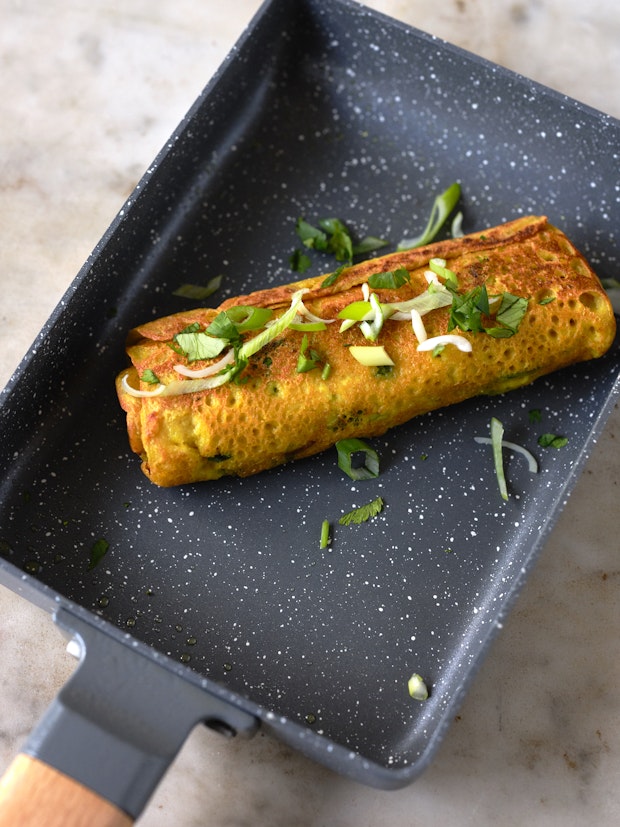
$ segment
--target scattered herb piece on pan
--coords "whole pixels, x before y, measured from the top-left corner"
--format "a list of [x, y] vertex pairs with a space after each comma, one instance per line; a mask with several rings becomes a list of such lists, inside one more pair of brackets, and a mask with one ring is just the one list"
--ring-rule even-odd
[[398, 245], [397, 249], [400, 251], [411, 249], [422, 246], [431, 242], [435, 237], [445, 222], [456, 206], [461, 194], [461, 189], [459, 184], [456, 182], [452, 184], [443, 192], [435, 198], [426, 227], [422, 233], [416, 237], [402, 240]]
[[367, 504], [353, 510], [341, 516], [338, 522], [342, 525], [360, 524], [372, 518], [381, 512], [383, 508], [384, 502], [381, 497], [377, 497], [376, 499]]
[[310, 371], [319, 367], [320, 357], [316, 351], [312, 349], [308, 350], [309, 341], [307, 335], [304, 334], [301, 345], [297, 363], [296, 371], [299, 373], [304, 373]]
[[409, 695], [415, 700], [422, 701], [426, 700], [429, 696], [428, 688], [425, 682], [419, 674], [415, 673], [411, 675], [408, 681], [408, 687]]
[[478, 436], [474, 437], [475, 441], [482, 444], [490, 444], [493, 449], [493, 455], [496, 474], [501, 496], [504, 500], [508, 499], [507, 483], [504, 470], [503, 459], [503, 449], [506, 448], [522, 454], [528, 460], [528, 468], [531, 473], [537, 473], [538, 469], [538, 463], [532, 453], [521, 445], [507, 440], [503, 440], [504, 430], [503, 424], [496, 418], [492, 416], [490, 425], [491, 437], [482, 437]]
[[504, 431], [502, 423], [496, 418], [492, 416], [490, 427], [494, 462], [497, 479], [501, 496], [504, 500], [508, 500], [508, 496], [507, 485], [504, 470], [503, 462], [502, 443]]
[[328, 547], [330, 543], [330, 524], [328, 520], [323, 520], [321, 525], [320, 544], [320, 548], [324, 549]]
[[207, 298], [217, 291], [221, 285], [223, 277], [221, 274], [212, 278], [206, 285], [184, 284], [173, 291], [173, 295], [185, 298], [197, 300], [203, 300]]
[[[354, 256], [371, 252], [387, 245], [387, 241], [374, 236], [366, 236], [357, 243], [354, 243], [351, 233], [343, 221], [337, 218], [321, 218], [316, 227], [301, 217], [296, 224], [297, 234], [306, 248], [334, 255], [337, 261], [350, 263]], [[290, 264], [298, 263], [293, 260]]]
[[298, 249], [295, 249], [289, 259], [289, 263], [291, 270], [295, 272], [304, 273], [311, 265], [311, 258]]
[[542, 413], [540, 409], [535, 408], [530, 410], [528, 414], [529, 419], [530, 423], [537, 423], [542, 421]]
[[97, 566], [103, 558], [109, 549], [109, 542], [102, 537], [93, 543], [90, 551], [90, 555], [88, 569], [91, 570]]
[[[359, 480], [376, 478], [379, 474], [379, 457], [376, 451], [366, 443], [360, 439], [354, 438], [339, 440], [336, 444], [338, 459], [338, 465], [352, 480]], [[363, 455], [363, 465], [354, 465], [354, 456]]]
[[558, 435], [551, 433], [544, 433], [538, 439], [538, 444], [542, 447], [562, 448], [568, 443], [568, 438], [563, 436]]

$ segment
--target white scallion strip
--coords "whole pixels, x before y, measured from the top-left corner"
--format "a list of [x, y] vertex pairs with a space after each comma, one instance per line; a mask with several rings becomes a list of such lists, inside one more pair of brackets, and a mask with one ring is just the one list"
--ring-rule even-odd
[[384, 319], [384, 315], [382, 307], [376, 294], [371, 292], [370, 297], [370, 303], [374, 314], [371, 321], [362, 321], [360, 324], [360, 329], [365, 338], [374, 342], [378, 337], [383, 325]]
[[327, 319], [319, 317], [314, 314], [306, 307], [302, 301], [299, 306], [298, 311], [299, 315], [306, 317], [309, 321], [319, 323], [317, 322], [322, 322], [327, 324], [331, 323], [335, 321], [335, 319]]
[[454, 217], [451, 224], [451, 236], [454, 238], [461, 238], [464, 234], [462, 228], [463, 215], [462, 211], [458, 211]]
[[175, 380], [167, 384], [164, 391], [163, 396], [176, 396], [189, 393], [193, 393], [212, 389], [220, 386], [230, 381], [230, 372], [220, 372], [220, 373], [200, 379]]
[[357, 323], [356, 320], [350, 319], [346, 319], [344, 320], [343, 320], [340, 327], [339, 332], [342, 333], [354, 326]]
[[[502, 447], [522, 454], [527, 460], [529, 473], [538, 473], [538, 462], [532, 453], [524, 447], [516, 443], [506, 440], [502, 440]], [[476, 436], [474, 439], [477, 443], [491, 445], [493, 440], [489, 437]]]
[[214, 375], [228, 365], [234, 363], [234, 351], [231, 349], [226, 352], [224, 356], [210, 365], [202, 369], [198, 369], [194, 370], [184, 365], [180, 364], [174, 366], [174, 370], [180, 374], [189, 378], [195, 379], [199, 379]]
[[492, 416], [490, 426], [492, 447], [496, 474], [501, 496], [506, 502], [508, 498], [507, 484], [504, 471], [503, 460], [502, 446], [504, 430], [503, 424], [496, 418]]
[[424, 274], [426, 281], [430, 284], [439, 285], [440, 283], [437, 274], [430, 270], [426, 270]]
[[130, 395], [134, 397], [141, 398], [157, 397], [164, 393], [166, 386], [161, 384], [155, 389], [151, 391], [136, 389], [129, 384], [127, 373], [122, 377], [121, 384], [122, 388]]
[[363, 365], [371, 367], [390, 366], [395, 364], [383, 346], [350, 346], [349, 351], [354, 358]]
[[368, 283], [364, 282], [361, 286], [363, 298], [364, 301], [369, 301], [370, 289]]
[[410, 311], [412, 326], [414, 333], [420, 343], [426, 340], [428, 337], [421, 315], [414, 307]]
[[438, 346], [451, 344], [455, 346], [462, 352], [472, 352], [472, 345], [469, 340], [462, 336], [454, 334], [445, 334], [425, 339], [426, 340], [417, 345], [417, 351], [431, 351]]

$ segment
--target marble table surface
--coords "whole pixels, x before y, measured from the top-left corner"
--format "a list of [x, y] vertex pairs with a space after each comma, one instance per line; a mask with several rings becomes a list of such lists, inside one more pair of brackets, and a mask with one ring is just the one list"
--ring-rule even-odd
[[[247, 741], [227, 741], [205, 729], [194, 730], [140, 819], [142, 827], [173, 825], [348, 827], [439, 825], [613, 825], [620, 823], [620, 571], [618, 559], [620, 455], [620, 413], [615, 409], [535, 569], [430, 768], [413, 785], [393, 793], [369, 789], [329, 772], [262, 733]], [[0, 0], [0, 387], [5, 384], [54, 306], [144, 171], [259, 6], [258, 0], [158, 0], [46, 0]], [[371, 6], [511, 68], [616, 117], [620, 117], [620, 5], [613, 0], [444, 0], [373, 0]], [[0, 772], [5, 768], [75, 665], [49, 616], [0, 586]]]

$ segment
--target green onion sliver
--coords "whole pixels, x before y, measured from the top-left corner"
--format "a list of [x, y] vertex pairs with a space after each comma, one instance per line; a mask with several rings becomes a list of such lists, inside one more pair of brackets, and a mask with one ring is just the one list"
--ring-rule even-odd
[[398, 251], [406, 250], [422, 246], [431, 242], [441, 228], [456, 205], [459, 199], [461, 191], [460, 185], [455, 182], [436, 198], [433, 204], [427, 224], [422, 234], [414, 238], [408, 239], [403, 239], [397, 246]]
[[[452, 295], [442, 284], [441, 286], [435, 285], [433, 290], [427, 290], [423, 293], [409, 300], [401, 302], [394, 302], [387, 305], [396, 313], [403, 313], [402, 320], [410, 320], [410, 312], [413, 308], [422, 316], [436, 309], [452, 305]], [[400, 316], [395, 317], [398, 320]]]
[[[338, 457], [338, 466], [353, 480], [373, 479], [379, 475], [379, 457], [376, 451], [360, 439], [354, 438], [337, 441], [336, 446]], [[364, 465], [353, 467], [353, 456], [360, 453], [364, 454]]]
[[293, 330], [304, 332], [315, 332], [322, 331], [327, 329], [327, 325], [323, 322], [293, 322], [288, 326]]
[[294, 320], [298, 310], [302, 302], [302, 291], [297, 291], [292, 295], [291, 305], [288, 310], [271, 325], [256, 336], [244, 343], [240, 349], [239, 356], [242, 359], [248, 359], [283, 332]]
[[415, 700], [422, 701], [427, 700], [429, 694], [428, 689], [426, 684], [420, 675], [414, 672], [408, 681], [408, 687], [409, 695]]
[[504, 500], [508, 500], [507, 484], [504, 472], [503, 461], [502, 445], [504, 430], [503, 424], [496, 418], [492, 416], [490, 425], [491, 439], [495, 469], [498, 483], [501, 496]]
[[272, 309], [252, 306], [240, 306], [234, 306], [225, 311], [227, 316], [233, 323], [239, 333], [259, 329], [264, 326], [271, 318], [273, 314]]
[[329, 533], [330, 535], [330, 525], [328, 520], [323, 520], [321, 527], [320, 542], [320, 548], [324, 549], [328, 547], [330, 540]]
[[[508, 449], [521, 454], [527, 459], [528, 465], [528, 470], [532, 473], [538, 473], [538, 462], [532, 453], [524, 447], [516, 443], [502, 439], [502, 448]], [[487, 437], [476, 436], [474, 439], [478, 444], [492, 444], [491, 438]]]

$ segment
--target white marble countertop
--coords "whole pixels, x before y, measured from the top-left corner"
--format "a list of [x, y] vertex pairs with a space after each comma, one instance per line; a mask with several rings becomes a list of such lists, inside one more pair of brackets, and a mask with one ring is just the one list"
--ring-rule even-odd
[[[620, 580], [617, 554], [620, 414], [615, 410], [536, 568], [429, 770], [409, 788], [383, 793], [338, 777], [261, 733], [250, 741], [226, 741], [203, 728], [193, 732], [139, 821], [143, 827], [206, 825], [280, 825], [354, 827], [435, 825], [610, 825], [620, 823]], [[144, 171], [259, 6], [258, 1], [183, 0], [46, 0], [0, 0], [0, 386], [4, 385], [64, 291]], [[454, 0], [376, 0], [369, 5], [516, 70], [610, 114], [620, 118], [620, 5], [610, 0]], [[0, 586], [0, 772], [6, 766], [74, 666], [50, 617]]]

